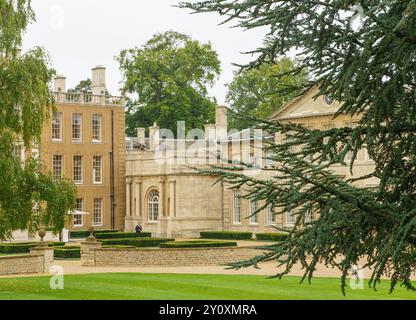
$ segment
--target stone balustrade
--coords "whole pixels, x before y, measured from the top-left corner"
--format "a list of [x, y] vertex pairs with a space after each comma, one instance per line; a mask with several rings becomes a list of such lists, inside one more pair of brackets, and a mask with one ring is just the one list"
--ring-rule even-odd
[[55, 102], [60, 103], [70, 104], [93, 105], [119, 106], [125, 106], [125, 97], [115, 96], [97, 95], [80, 93], [60, 92], [54, 92], [54, 96]]

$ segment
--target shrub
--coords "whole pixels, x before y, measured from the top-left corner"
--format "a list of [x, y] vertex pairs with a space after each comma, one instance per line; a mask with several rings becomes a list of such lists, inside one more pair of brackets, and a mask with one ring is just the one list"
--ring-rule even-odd
[[[77, 230], [75, 231], [70, 231], [70, 238], [85, 238], [89, 236], [91, 234], [86, 230]], [[117, 232], [117, 230], [113, 230], [104, 229], [100, 230], [95, 230], [94, 234], [101, 233], [113, 233]]]
[[279, 241], [283, 241], [287, 239], [288, 235], [287, 233], [258, 233], [260, 234], [256, 234], [256, 239], [259, 240], [264, 240]]
[[[136, 233], [122, 232], [118, 232], [104, 233], [98, 232], [94, 236], [98, 239], [120, 239], [133, 238], [137, 238]], [[148, 237], [150, 238], [151, 237], [151, 233], [149, 232], [142, 232], [140, 235], [141, 238]]]
[[162, 243], [158, 246], [161, 248], [199, 248], [218, 247], [224, 247], [237, 246], [237, 242], [225, 241], [180, 241], [178, 242], [170, 242]]
[[[6, 243], [0, 244], [0, 253], [6, 253], [4, 254], [13, 253], [29, 253], [31, 248], [35, 247], [40, 242], [31, 242], [29, 243]], [[48, 242], [48, 246], [51, 247], [61, 247], [65, 245], [65, 243], [61, 242]]]
[[107, 246], [110, 245], [124, 245], [138, 247], [157, 247], [162, 243], [172, 241], [175, 239], [148, 238], [126, 238], [124, 239], [106, 239], [102, 240], [102, 244]]
[[249, 232], [239, 232], [227, 231], [223, 232], [219, 231], [206, 231], [204, 232], [200, 232], [200, 234], [201, 238], [206, 239], [224, 239], [243, 240], [247, 240], [252, 239], [253, 234]]
[[79, 246], [66, 246], [68, 247], [63, 247], [55, 248], [54, 251], [54, 258], [65, 259], [79, 259], [81, 256], [80, 251], [81, 251]]

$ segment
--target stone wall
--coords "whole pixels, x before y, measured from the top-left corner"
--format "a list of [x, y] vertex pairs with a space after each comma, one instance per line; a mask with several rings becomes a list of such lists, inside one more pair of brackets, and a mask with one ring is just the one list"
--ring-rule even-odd
[[[81, 259], [82, 265], [89, 266], [113, 266], [117, 265], [138, 266], [174, 266], [223, 265], [243, 260], [249, 259], [257, 255], [261, 255], [264, 251], [251, 247], [236, 247], [214, 248], [192, 248], [170, 249], [149, 248], [143, 249], [114, 249], [108, 248], [104, 249], [97, 247], [94, 248], [90, 243], [89, 248], [81, 249]], [[82, 244], [87, 246], [87, 242]], [[86, 255], [82, 257], [84, 251]]]
[[49, 268], [53, 262], [53, 248], [32, 248], [30, 254], [24, 255], [10, 256], [0, 257], [0, 275], [27, 274], [41, 273], [45, 273], [49, 272]]

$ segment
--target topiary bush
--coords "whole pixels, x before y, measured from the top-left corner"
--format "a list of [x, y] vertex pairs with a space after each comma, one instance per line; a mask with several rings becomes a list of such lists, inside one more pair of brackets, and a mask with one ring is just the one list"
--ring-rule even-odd
[[258, 240], [262, 240], [279, 241], [283, 241], [287, 239], [288, 235], [287, 233], [258, 233], [260, 234], [256, 234], [256, 239]]
[[[97, 239], [120, 239], [133, 238], [137, 238], [136, 233], [131, 232], [118, 232], [104, 233], [98, 232], [94, 234]], [[140, 238], [144, 238], [151, 237], [151, 233], [149, 232], [143, 232], [140, 234]]]
[[158, 246], [161, 248], [200, 248], [219, 247], [226, 247], [237, 246], [237, 242], [225, 241], [202, 241], [198, 240], [200, 241], [188, 241], [170, 242], [162, 243]]
[[79, 246], [65, 246], [67, 247], [62, 247], [54, 248], [54, 258], [63, 259], [79, 259], [81, 256], [80, 251], [81, 251]]
[[124, 239], [107, 239], [101, 240], [102, 244], [107, 246], [110, 245], [124, 245], [138, 247], [157, 247], [162, 243], [172, 241], [175, 239], [148, 238], [126, 238]]
[[224, 231], [207, 231], [203, 232], [200, 232], [200, 237], [203, 239], [224, 239], [243, 240], [248, 240], [252, 239], [253, 235], [251, 232], [244, 232]]
[[[77, 230], [75, 231], [70, 231], [70, 238], [85, 238], [89, 236], [91, 234], [86, 230]], [[95, 230], [94, 234], [101, 233], [99, 234], [106, 233], [114, 233], [118, 231], [116, 230], [103, 229], [101, 230]]]
[[[36, 247], [37, 246], [39, 242], [32, 242], [28, 243], [4, 243], [0, 244], [0, 253], [6, 254], [11, 253], [28, 253], [30, 252], [30, 248]], [[51, 247], [61, 247], [65, 245], [65, 243], [63, 242], [48, 242], [48, 246]]]

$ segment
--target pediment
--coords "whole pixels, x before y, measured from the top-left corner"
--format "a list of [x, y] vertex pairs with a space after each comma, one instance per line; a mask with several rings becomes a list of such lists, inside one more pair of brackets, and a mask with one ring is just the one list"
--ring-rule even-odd
[[328, 104], [325, 100], [324, 96], [314, 97], [318, 92], [318, 88], [315, 88], [310, 90], [303, 95], [296, 98], [290, 101], [279, 110], [271, 118], [277, 120], [282, 119], [295, 118], [309, 116], [329, 114], [333, 114], [338, 110], [340, 106], [340, 102], [333, 102], [332, 104]]

